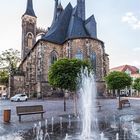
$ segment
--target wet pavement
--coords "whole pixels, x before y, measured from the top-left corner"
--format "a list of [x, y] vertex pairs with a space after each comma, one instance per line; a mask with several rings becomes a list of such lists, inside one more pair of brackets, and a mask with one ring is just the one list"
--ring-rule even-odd
[[[67, 110], [65, 113], [63, 110], [63, 100], [29, 100], [26, 102], [12, 102], [8, 100], [0, 100], [0, 136], [5, 135], [18, 131], [26, 129], [29, 129], [33, 127], [34, 123], [37, 123], [39, 121], [44, 121], [47, 117], [48, 121], [52, 116], [58, 118], [60, 115], [69, 114], [71, 113], [73, 109], [72, 105], [72, 101], [71, 100], [67, 100]], [[19, 122], [19, 118], [16, 113], [16, 106], [25, 106], [35, 105], [43, 105], [43, 109], [46, 111], [43, 116], [44, 116], [44, 120], [41, 120], [41, 116], [40, 114], [36, 114], [30, 115], [21, 116], [21, 122]], [[10, 123], [4, 123], [4, 118], [3, 116], [4, 110], [8, 110], [6, 109], [11, 110], [11, 119]]]
[[[59, 120], [59, 116], [62, 116], [68, 114], [72, 114], [73, 112], [73, 100], [69, 99], [68, 101], [67, 99], [67, 110], [65, 113], [63, 110], [63, 100], [59, 99], [55, 100], [30, 100], [26, 102], [11, 102], [8, 100], [0, 100], [0, 137], [20, 131], [30, 129], [33, 127], [34, 123], [36, 123], [39, 121], [45, 122], [43, 121], [48, 118], [48, 122], [51, 122], [51, 117], [54, 117], [54, 121], [58, 121]], [[102, 105], [101, 111], [98, 111], [97, 116], [98, 114], [98, 119], [102, 120], [103, 119], [106, 117], [108, 120], [113, 116], [115, 115], [117, 117], [125, 115], [129, 115], [140, 116], [140, 99], [136, 98], [131, 98], [129, 99], [131, 107], [126, 107], [121, 110], [118, 110], [118, 99], [101, 99], [99, 100], [101, 105]], [[19, 119], [16, 113], [16, 106], [20, 106], [21, 105], [43, 105], [43, 107], [46, 112], [44, 115], [44, 120], [41, 120], [41, 116], [40, 114], [30, 115], [26, 115], [21, 117], [21, 120], [23, 121], [19, 122], [18, 119]], [[10, 109], [11, 111], [11, 119], [10, 123], [4, 123], [3, 120], [3, 111], [7, 109]]]

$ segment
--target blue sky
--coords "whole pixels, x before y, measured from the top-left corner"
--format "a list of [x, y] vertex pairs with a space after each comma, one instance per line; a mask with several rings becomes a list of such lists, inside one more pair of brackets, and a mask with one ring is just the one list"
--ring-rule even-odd
[[[112, 67], [127, 64], [138, 66], [140, 69], [140, 0], [86, 0], [86, 17], [88, 17], [94, 13], [97, 23], [97, 30], [98, 38], [105, 43], [106, 51], [109, 55], [110, 61], [110, 67]], [[21, 48], [21, 15], [25, 12], [26, 6], [26, 0], [4, 0], [0, 5], [0, 19], [1, 17], [0, 24], [0, 52], [1, 52], [9, 48], [14, 48], [20, 50]], [[35, 12], [38, 18], [38, 24], [37, 26], [45, 28], [49, 27], [51, 23], [52, 19], [54, 3], [54, 0], [33, 0]], [[77, 0], [61, 0], [64, 8], [70, 1], [74, 7]]]

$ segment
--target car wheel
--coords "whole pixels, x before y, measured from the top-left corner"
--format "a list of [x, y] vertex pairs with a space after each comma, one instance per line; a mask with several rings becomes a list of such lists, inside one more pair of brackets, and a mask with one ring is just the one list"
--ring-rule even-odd
[[17, 99], [18, 102], [20, 102], [20, 99]]
[[27, 100], [28, 99], [24, 100], [27, 101]]

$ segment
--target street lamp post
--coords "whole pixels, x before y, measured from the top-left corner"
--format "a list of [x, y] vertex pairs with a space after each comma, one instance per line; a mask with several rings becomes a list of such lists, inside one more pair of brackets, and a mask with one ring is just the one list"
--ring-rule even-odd
[[11, 83], [12, 71], [12, 67], [10, 62], [9, 67], [9, 80], [8, 78], [9, 83], [8, 94], [8, 98], [12, 97], [11, 96]]
[[9, 79], [9, 83], [8, 94], [8, 98], [10, 98], [11, 94], [11, 74], [9, 72], [9, 77], [8, 81]]

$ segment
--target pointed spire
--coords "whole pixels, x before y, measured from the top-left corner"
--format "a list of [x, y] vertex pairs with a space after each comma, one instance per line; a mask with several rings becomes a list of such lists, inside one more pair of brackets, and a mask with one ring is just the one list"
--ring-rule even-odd
[[79, 17], [83, 20], [85, 20], [85, 0], [77, 0], [77, 4], [78, 16]]
[[57, 9], [62, 10], [63, 10], [63, 8], [60, 0], [58, 3]]
[[57, 7], [56, 18], [57, 19], [61, 14], [63, 10], [63, 8], [61, 4], [61, 2], [59, 2]]
[[53, 24], [55, 22], [57, 14], [57, 10], [58, 4], [58, 0], [55, 0], [55, 4], [54, 11]]
[[33, 3], [32, 0], [27, 0], [27, 4], [26, 13], [25, 11], [24, 15], [29, 15], [35, 17], [36, 17], [33, 7]]

